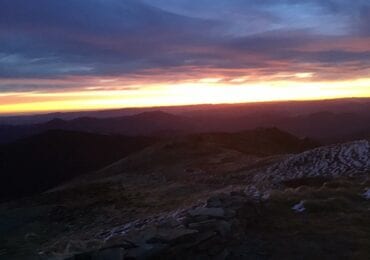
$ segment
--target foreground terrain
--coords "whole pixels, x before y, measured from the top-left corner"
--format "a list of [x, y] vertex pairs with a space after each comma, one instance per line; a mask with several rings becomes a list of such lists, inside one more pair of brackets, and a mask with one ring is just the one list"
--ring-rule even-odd
[[76, 176], [71, 180], [40, 194], [4, 203], [0, 206], [0, 228], [1, 236], [0, 259], [108, 259], [139, 259], [148, 258], [175, 259], [310, 259], [317, 257], [328, 259], [367, 259], [370, 254], [368, 246], [370, 242], [370, 223], [368, 217], [370, 206], [370, 183], [368, 178], [370, 170], [370, 145], [366, 140], [316, 148], [316, 142], [296, 138], [277, 129], [260, 129], [236, 134], [210, 134], [192, 135], [154, 143], [110, 165], [92, 173]]

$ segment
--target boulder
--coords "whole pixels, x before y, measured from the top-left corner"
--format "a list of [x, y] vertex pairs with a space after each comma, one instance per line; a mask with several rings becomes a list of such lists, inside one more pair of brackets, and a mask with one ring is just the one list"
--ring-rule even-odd
[[224, 209], [222, 208], [208, 208], [198, 207], [200, 208], [196, 208], [189, 211], [189, 215], [193, 217], [196, 216], [206, 216], [211, 217], [220, 218], [224, 217], [225, 213]]

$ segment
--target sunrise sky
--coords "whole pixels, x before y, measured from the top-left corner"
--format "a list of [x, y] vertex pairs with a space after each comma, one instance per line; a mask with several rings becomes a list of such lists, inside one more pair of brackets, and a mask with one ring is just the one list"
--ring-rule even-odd
[[0, 0], [0, 114], [114, 108], [209, 103], [226, 103], [273, 100], [298, 100], [346, 97], [370, 97], [370, 0], [144, 0]]

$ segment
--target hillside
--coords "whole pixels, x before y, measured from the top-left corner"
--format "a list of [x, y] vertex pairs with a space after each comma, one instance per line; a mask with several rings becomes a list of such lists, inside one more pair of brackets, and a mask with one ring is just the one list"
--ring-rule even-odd
[[[190, 206], [208, 197], [212, 194], [242, 188], [250, 182], [256, 172], [261, 171], [291, 153], [311, 148], [311, 145], [301, 146], [307, 142], [276, 129], [257, 129], [233, 134], [202, 134], [174, 137], [150, 145], [94, 173], [82, 175], [74, 174], [72, 180], [43, 193], [16, 201], [3, 204], [0, 209], [3, 214], [3, 223], [11, 222], [6, 230], [8, 241], [4, 243], [8, 251], [16, 250], [20, 254], [28, 254], [41, 246], [48, 247], [57, 240], [62, 248], [65, 239], [85, 239], [113, 226], [127, 223], [135, 219], [140, 219], [165, 214], [177, 209]], [[104, 163], [98, 158], [114, 148], [117, 152], [121, 149], [117, 137], [110, 137], [112, 142], [98, 150], [94, 147], [81, 145], [90, 138], [98, 138], [94, 134], [69, 133], [77, 138], [71, 143], [79, 143], [80, 155], [75, 154], [80, 160], [80, 167], [86, 166], [84, 158], [90, 163]], [[60, 166], [54, 157], [59, 158], [62, 152], [54, 139], [50, 139], [49, 135], [56, 135], [55, 132], [31, 138], [30, 147], [46, 148], [42, 143], [49, 145], [47, 155], [40, 154], [49, 161], [54, 172], [44, 171], [45, 176], [39, 176], [47, 179], [49, 173], [55, 174], [58, 166], [61, 174], [67, 172], [63, 165], [71, 165], [64, 161]], [[38, 234], [38, 240], [24, 243], [25, 248], [18, 249], [20, 229]], [[140, 140], [123, 137], [125, 146], [129, 143], [137, 145]], [[25, 214], [21, 219], [15, 218], [12, 212], [16, 214]], [[67, 155], [72, 148], [67, 145]], [[98, 135], [102, 140], [109, 137]], [[28, 227], [24, 223], [35, 223]], [[63, 136], [63, 144], [68, 144]], [[39, 165], [41, 161], [36, 161], [34, 165]], [[49, 228], [40, 230], [40, 226]], [[37, 158], [27, 158], [31, 161]], [[124, 146], [127, 152], [128, 147]]]
[[312, 179], [317, 178], [324, 179], [331, 179], [344, 176], [347, 177], [362, 175], [366, 174], [370, 172], [370, 145], [369, 141], [363, 140], [362, 141], [358, 141], [317, 148], [300, 154], [290, 156], [281, 162], [270, 167], [267, 171], [263, 173], [255, 180], [256, 184], [261, 185], [265, 183], [276, 185], [287, 183], [301, 179]]
[[50, 130], [50, 131], [20, 140], [14, 143], [6, 144], [0, 146], [0, 170], [1, 174], [0, 195], [2, 199], [8, 198], [21, 197], [25, 195], [36, 194], [70, 179], [100, 168], [119, 159], [143, 148], [155, 142], [155, 139], [146, 137], [132, 137], [105, 135], [59, 130]]

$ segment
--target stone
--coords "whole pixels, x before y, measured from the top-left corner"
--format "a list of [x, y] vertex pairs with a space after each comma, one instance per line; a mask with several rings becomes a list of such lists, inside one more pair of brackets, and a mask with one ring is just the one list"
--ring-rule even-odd
[[230, 219], [235, 217], [236, 215], [236, 211], [232, 209], [226, 209], [225, 212], [225, 218]]
[[77, 254], [67, 259], [70, 260], [120, 260], [124, 259], [125, 253], [126, 252], [124, 248], [117, 247], [115, 248], [106, 248], [101, 250], [90, 252], [88, 252]]
[[207, 220], [199, 222], [191, 223], [187, 226], [191, 229], [204, 230], [205, 230], [216, 225], [217, 221], [216, 219], [209, 219]]
[[182, 227], [178, 228], [161, 228], [157, 229], [156, 233], [149, 239], [146, 241], [149, 243], [155, 243], [159, 242], [164, 243], [174, 243], [180, 240], [185, 240], [193, 234], [198, 233], [198, 231], [196, 230], [190, 229], [186, 229], [185, 227]]
[[192, 216], [207, 216], [211, 217], [220, 218], [224, 217], [225, 212], [223, 208], [196, 208], [194, 209], [189, 211], [189, 215]]
[[194, 216], [190, 216], [190, 215], [186, 217], [183, 220], [183, 225], [187, 226], [191, 223], [195, 223], [204, 221], [209, 220], [209, 217], [207, 216], [200, 216], [202, 215]]
[[92, 253], [90, 252], [85, 252], [87, 253], [83, 253], [77, 254], [69, 258], [65, 259], [66, 260], [92, 260]]
[[301, 213], [305, 211], [306, 209], [304, 205], [304, 201], [300, 201], [300, 202], [296, 204], [293, 206], [292, 205], [292, 210], [298, 213]]
[[221, 253], [214, 257], [215, 260], [222, 260], [227, 259], [230, 253], [229, 252], [227, 249], [224, 249]]
[[124, 259], [125, 251], [125, 249], [121, 248], [107, 248], [109, 249], [104, 249], [93, 254], [91, 260], [120, 260]]
[[128, 252], [125, 256], [124, 259], [128, 258], [129, 259], [144, 259], [153, 258], [162, 251], [168, 247], [168, 245], [160, 243], [151, 244], [147, 243], [143, 243], [139, 247], [131, 249]]
[[215, 197], [212, 197], [207, 200], [206, 207], [209, 208], [218, 208], [222, 207], [222, 203], [221, 199], [217, 196], [213, 196]]
[[218, 232], [221, 236], [225, 236], [231, 231], [231, 227], [232, 225], [228, 222], [223, 220], [211, 219], [211, 220], [195, 223], [193, 223], [189, 224], [189, 228], [194, 229], [196, 229], [200, 231], [205, 231], [209, 230]]
[[238, 191], [234, 191], [230, 192], [230, 195], [233, 196], [240, 196], [244, 197], [245, 195], [244, 191], [240, 191], [242, 190]]
[[39, 238], [39, 237], [40, 236], [35, 233], [34, 233], [30, 232], [32, 233], [27, 233], [24, 237], [25, 240], [35, 240]]
[[216, 229], [218, 233], [222, 236], [226, 236], [230, 233], [232, 225], [229, 222], [222, 220], [218, 221], [217, 224]]
[[110, 247], [118, 247], [126, 248], [126, 249], [135, 247], [135, 245], [129, 241], [126, 240], [124, 236], [120, 235], [116, 235], [111, 237], [105, 241], [104, 246], [105, 248]]

